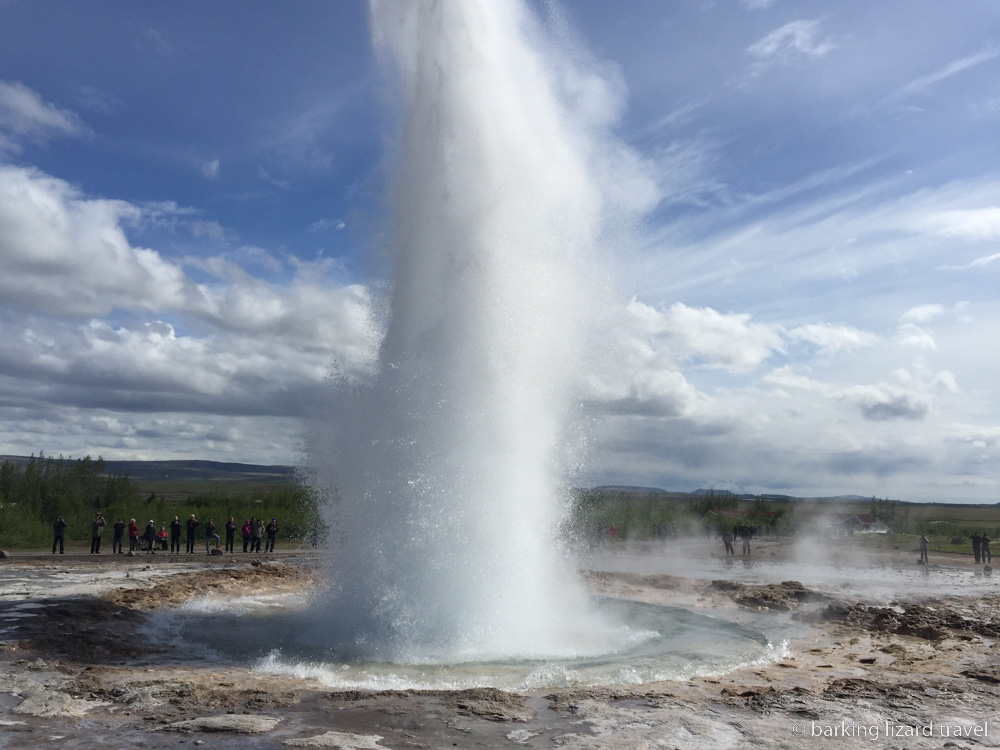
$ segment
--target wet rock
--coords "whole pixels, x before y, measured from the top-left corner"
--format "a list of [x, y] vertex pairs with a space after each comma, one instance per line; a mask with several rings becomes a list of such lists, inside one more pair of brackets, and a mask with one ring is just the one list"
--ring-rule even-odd
[[470, 690], [457, 691], [453, 700], [458, 713], [467, 716], [477, 716], [491, 721], [504, 722], [510, 721], [519, 722], [526, 722], [532, 719], [534, 715], [533, 711], [526, 706], [522, 696], [493, 688], [475, 688]]
[[0, 678], [0, 692], [6, 692], [22, 699], [21, 703], [11, 710], [15, 713], [43, 718], [56, 717], [66, 717], [79, 718], [84, 716], [92, 709], [106, 704], [102, 702], [77, 699], [48, 684], [43, 684], [23, 675], [3, 674]]
[[110, 698], [135, 710], [146, 710], [167, 703], [176, 705], [185, 699], [190, 699], [193, 706], [203, 705], [200, 700], [199, 691], [193, 683], [185, 681], [169, 681], [158, 680], [149, 682], [126, 682], [116, 686], [108, 692]]
[[417, 696], [437, 698], [443, 704], [462, 716], [474, 716], [497, 722], [526, 722], [533, 718], [534, 712], [526, 706], [524, 696], [493, 688], [472, 688], [463, 690], [386, 690], [382, 691], [348, 690], [333, 692], [327, 695], [327, 699], [336, 702], [359, 702], [379, 699]]
[[866, 699], [889, 698], [900, 699], [924, 696], [925, 685], [918, 682], [883, 683], [864, 678], [839, 678], [831, 681], [823, 691], [825, 696], [835, 698], [862, 698]]
[[788, 611], [797, 607], [802, 603], [829, 599], [825, 595], [808, 590], [799, 581], [787, 581], [777, 584], [753, 585], [724, 580], [713, 580], [711, 584], [713, 589], [728, 593], [731, 599], [740, 606], [755, 609], [764, 609], [776, 611]]
[[163, 727], [158, 731], [199, 732], [216, 732], [240, 734], [256, 734], [271, 731], [280, 723], [281, 719], [273, 717], [231, 714], [201, 717], [178, 722], [174, 722]]
[[996, 685], [1000, 684], [1000, 669], [993, 668], [991, 669], [985, 669], [965, 670], [961, 672], [963, 676], [986, 683]]
[[310, 747], [329, 748], [337, 750], [388, 750], [387, 746], [379, 744], [383, 738], [379, 735], [363, 735], [333, 731], [329, 731], [321, 735], [307, 738], [284, 740], [283, 745], [290, 747]]
[[918, 604], [890, 607], [871, 607], [858, 603], [833, 602], [820, 612], [792, 616], [796, 619], [808, 622], [836, 622], [874, 632], [899, 634], [934, 641], [940, 641], [955, 633], [974, 633], [991, 637], [1000, 636], [1000, 624], [996, 621], [965, 618], [945, 607], [935, 609]]
[[275, 708], [280, 708], [290, 706], [299, 702], [299, 697], [295, 693], [287, 691], [272, 692], [255, 690], [242, 694], [243, 708], [251, 713], [255, 713]]

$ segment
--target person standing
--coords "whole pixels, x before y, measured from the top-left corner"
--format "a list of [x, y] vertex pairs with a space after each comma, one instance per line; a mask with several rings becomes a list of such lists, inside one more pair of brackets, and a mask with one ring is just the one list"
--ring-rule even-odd
[[992, 556], [991, 558], [990, 541], [991, 541], [984, 531], [981, 536], [981, 561], [986, 564], [991, 564]]
[[262, 519], [256, 519], [256, 520], [253, 530], [253, 537], [251, 551], [260, 553], [264, 534], [264, 525]]
[[926, 536], [922, 534], [919, 539], [920, 557], [920, 562], [926, 564], [929, 562], [928, 555], [928, 540]]
[[725, 547], [725, 552], [727, 556], [732, 555], [736, 555], [732, 544], [733, 540], [733, 535], [726, 531], [722, 534], [722, 539], [724, 543]]
[[191, 514], [186, 523], [186, 549], [188, 553], [193, 553], [194, 551], [196, 529], [200, 525], [195, 516], [195, 514]]
[[91, 554], [99, 554], [102, 538], [104, 528], [106, 524], [105, 520], [102, 514], [98, 513], [92, 523], [92, 537]]
[[179, 517], [175, 515], [173, 520], [170, 525], [170, 553], [180, 553], [180, 543], [182, 527], [182, 523], [179, 521]]
[[229, 517], [229, 518], [225, 525], [225, 551], [229, 553], [234, 553], [234, 542], [237, 525], [236, 525], [233, 517]]
[[152, 554], [155, 550], [157, 531], [154, 521], [150, 519], [143, 533], [147, 543], [147, 554]]
[[136, 552], [139, 548], [139, 528], [134, 518], [131, 518], [128, 527], [128, 534], [130, 542], [130, 552]]
[[272, 518], [270, 522], [265, 529], [266, 535], [265, 552], [273, 552], [277, 534], [278, 532], [278, 525], [275, 518]]
[[981, 562], [981, 537], [980, 532], [976, 531], [969, 537], [972, 544], [975, 561], [976, 565]]
[[210, 555], [210, 544], [212, 539], [214, 539], [216, 544], [216, 550], [219, 546], [220, 538], [216, 531], [216, 527], [212, 518], [209, 518], [206, 524], [205, 532], [206, 544], [206, 553]]
[[252, 530], [251, 520], [247, 519], [241, 529], [243, 540], [243, 552], [247, 553], [251, 542]]
[[64, 550], [65, 530], [67, 525], [63, 518], [59, 515], [53, 525], [53, 529], [54, 539], [53, 543], [52, 554], [55, 554], [57, 546], [60, 554], [64, 554]]
[[752, 538], [752, 534], [749, 526], [743, 525], [741, 528], [742, 549], [743, 555], [751, 555], [751, 550], [750, 543]]
[[113, 527], [113, 548], [111, 552], [121, 554], [122, 552], [123, 540], [126, 526], [122, 519], [118, 518]]

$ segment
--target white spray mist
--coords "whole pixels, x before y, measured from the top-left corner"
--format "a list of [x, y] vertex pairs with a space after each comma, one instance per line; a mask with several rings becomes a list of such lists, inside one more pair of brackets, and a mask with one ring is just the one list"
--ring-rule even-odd
[[372, 0], [371, 11], [375, 47], [395, 64], [402, 101], [401, 133], [392, 196], [392, 242], [398, 254], [388, 322], [381, 345], [377, 375], [367, 385], [341, 385], [333, 411], [310, 456], [321, 486], [333, 488], [330, 512], [334, 589], [320, 619], [325, 639], [339, 651], [388, 661], [471, 660], [572, 656], [614, 649], [606, 628], [594, 620], [586, 593], [556, 541], [566, 477], [566, 438], [578, 397], [582, 356], [594, 314], [604, 304], [595, 257], [609, 211], [593, 155], [601, 149], [594, 134], [607, 125], [566, 104], [565, 76], [559, 77], [535, 43], [533, 19], [517, 0]]

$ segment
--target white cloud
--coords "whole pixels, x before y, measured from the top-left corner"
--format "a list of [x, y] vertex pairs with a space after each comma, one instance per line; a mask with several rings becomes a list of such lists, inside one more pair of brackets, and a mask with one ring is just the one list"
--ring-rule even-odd
[[727, 201], [726, 186], [714, 176], [716, 165], [720, 157], [717, 145], [703, 139], [677, 140], [657, 149], [653, 154], [651, 160], [660, 202], [706, 206]]
[[313, 232], [325, 231], [326, 230], [332, 228], [338, 231], [341, 231], [347, 227], [346, 222], [341, 219], [322, 218], [309, 225], [308, 231]]
[[238, 264], [242, 267], [248, 265], [256, 265], [272, 274], [282, 273], [286, 267], [284, 262], [269, 251], [260, 247], [249, 245], [245, 245], [232, 252], [226, 254], [226, 258]]
[[220, 173], [220, 159], [215, 159], [203, 164], [201, 168], [202, 173], [206, 179], [217, 179]]
[[954, 60], [933, 73], [915, 80], [900, 89], [895, 96], [899, 97], [922, 92], [938, 83], [964, 71], [988, 62], [1000, 55], [1000, 49], [986, 49], [974, 54]]
[[196, 220], [191, 223], [191, 232], [196, 237], [207, 237], [220, 244], [225, 242], [230, 234], [225, 229], [219, 222], [212, 220]]
[[[184, 260], [216, 276], [218, 284], [196, 284], [185, 272], [183, 264], [169, 260], [153, 249], [132, 247], [122, 225], [141, 216], [142, 209], [125, 202], [86, 197], [65, 182], [33, 170], [4, 166], [0, 168], [0, 247], [5, 271], [0, 276], [0, 310], [15, 316], [44, 316], [48, 319], [103, 318], [116, 309], [143, 316], [173, 314], [201, 322], [237, 338], [248, 351], [256, 345], [278, 351], [310, 352], [309, 358], [287, 352], [290, 363], [300, 359], [321, 370], [335, 358], [351, 371], [363, 372], [372, 366], [376, 336], [370, 324], [371, 299], [366, 288], [356, 285], [330, 288], [329, 276], [341, 272], [336, 261], [292, 264], [294, 275], [287, 285], [276, 285], [253, 277], [237, 264], [224, 258]], [[190, 368], [211, 383], [225, 376], [219, 342], [207, 349], [203, 364], [196, 365], [195, 339], [176, 334], [170, 326], [153, 322], [140, 331], [97, 323], [55, 346], [47, 345], [33, 324], [7, 332], [4, 340], [19, 339], [27, 348], [18, 359], [58, 374], [69, 361], [79, 365], [87, 352], [100, 352], [102, 340], [113, 340], [115, 353], [141, 349], [158, 365], [171, 370]], [[279, 261], [261, 248], [244, 247], [234, 253], [236, 259], [271, 267]], [[115, 357], [101, 352], [94, 362], [113, 362]], [[135, 362], [114, 368], [143, 372]], [[170, 357], [159, 358], [156, 352], [169, 352]], [[79, 337], [82, 348], [71, 345]], [[171, 358], [185, 367], [168, 364]]]
[[827, 385], [806, 375], [796, 373], [791, 366], [785, 365], [770, 372], [763, 378], [764, 382], [782, 389], [789, 389], [820, 393], [829, 393], [831, 389]]
[[876, 335], [848, 326], [823, 323], [821, 324], [809, 324], [792, 329], [788, 334], [790, 338], [807, 342], [812, 344], [822, 351], [830, 353], [874, 346], [879, 340]]
[[958, 209], [942, 211], [933, 214], [926, 219], [927, 228], [944, 236], [952, 236], [972, 240], [993, 240], [1000, 239], [1000, 207], [993, 206], [975, 209]]
[[944, 308], [942, 304], [924, 304], [913, 307], [906, 311], [900, 318], [900, 322], [904, 324], [917, 324], [926, 323], [938, 318], [944, 314]]
[[45, 101], [33, 90], [21, 83], [0, 80], [0, 154], [7, 152], [20, 152], [22, 141], [44, 142], [53, 135], [74, 136], [84, 136], [93, 134], [90, 128], [72, 111], [60, 109]]
[[828, 37], [822, 37], [819, 18], [813, 20], [801, 20], [790, 22], [771, 32], [748, 47], [746, 52], [759, 61], [758, 65], [771, 63], [790, 64], [798, 60], [816, 60], [824, 57], [836, 48], [836, 44]]
[[747, 372], [754, 369], [773, 354], [782, 350], [781, 336], [772, 327], [752, 322], [749, 314], [723, 314], [711, 308], [692, 308], [678, 302], [661, 312], [634, 299], [629, 305], [629, 312], [644, 324], [648, 333], [654, 336], [662, 336], [678, 361], [693, 361], [708, 367], [725, 369], [734, 372]]
[[959, 393], [960, 389], [953, 373], [947, 370], [943, 370], [936, 374], [933, 380], [933, 384], [940, 389], [952, 393]]
[[132, 247], [123, 230], [123, 222], [139, 219], [142, 209], [123, 201], [89, 198], [67, 183], [32, 169], [0, 165], [0, 247], [3, 253], [4, 273], [0, 275], [0, 288], [6, 306], [71, 315], [104, 315], [117, 306], [140, 310], [197, 309], [204, 304], [202, 292], [186, 278], [181, 269], [152, 250]]
[[937, 346], [934, 338], [931, 332], [917, 325], [910, 323], [906, 323], [899, 326], [897, 330], [896, 341], [900, 345], [919, 349], [936, 350]]

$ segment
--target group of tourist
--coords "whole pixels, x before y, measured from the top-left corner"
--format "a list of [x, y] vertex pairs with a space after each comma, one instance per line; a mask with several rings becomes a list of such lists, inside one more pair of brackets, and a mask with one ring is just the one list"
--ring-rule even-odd
[[976, 531], [969, 537], [972, 544], [973, 552], [976, 563], [991, 564], [991, 559], [990, 540], [985, 531], [980, 532]]
[[724, 544], [726, 556], [735, 555], [733, 544], [734, 539], [738, 538], [742, 540], [742, 555], [751, 555], [751, 542], [754, 536], [755, 529], [759, 532], [759, 527], [754, 527], [747, 524], [735, 524], [730, 534], [728, 530], [723, 531], [721, 536]]
[[[131, 553], [142, 551], [152, 554], [158, 548], [180, 554], [182, 531], [186, 531], [186, 553], [194, 553], [198, 527], [203, 525], [206, 553], [211, 555], [213, 539], [218, 551], [221, 540], [217, 527], [211, 517], [202, 525], [193, 513], [183, 524], [176, 515], [168, 526], [162, 524], [158, 530], [151, 519], [142, 531], [134, 518], [126, 522], [120, 517], [113, 525], [112, 553], [122, 554], [126, 535]], [[265, 525], [264, 520], [254, 517], [245, 520], [241, 528], [231, 516], [223, 527], [225, 538], [225, 552], [234, 552], [237, 530], [241, 533], [243, 541], [243, 552], [262, 552], [273, 552], [279, 527], [274, 517]], [[98, 513], [91, 524], [91, 554], [99, 554], [106, 522], [102, 514]], [[65, 532], [67, 527], [65, 520], [60, 515], [53, 524], [54, 539], [52, 553], [64, 553]]]

